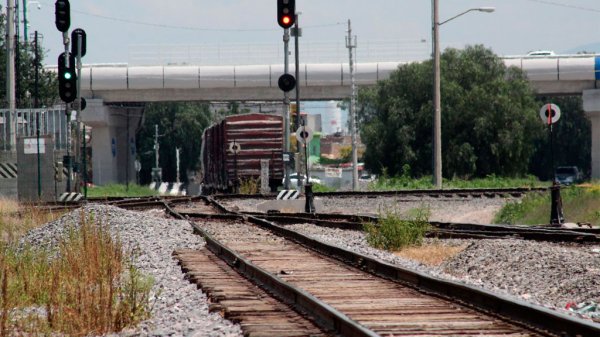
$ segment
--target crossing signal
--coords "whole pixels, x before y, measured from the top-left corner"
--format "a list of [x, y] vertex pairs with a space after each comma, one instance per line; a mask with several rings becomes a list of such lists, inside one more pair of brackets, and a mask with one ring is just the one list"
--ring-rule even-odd
[[77, 94], [77, 78], [75, 70], [75, 59], [73, 54], [69, 54], [68, 59], [68, 67], [66, 63], [67, 58], [64, 52], [59, 55], [58, 60], [58, 73], [59, 91], [59, 95], [62, 100], [67, 103], [73, 102], [76, 98]]
[[289, 28], [294, 25], [295, 21], [295, 0], [277, 0], [277, 15], [278, 23], [281, 27], [285, 29]]
[[68, 0], [57, 0], [55, 3], [55, 24], [57, 29], [62, 32], [67, 32], [70, 26], [70, 4]]

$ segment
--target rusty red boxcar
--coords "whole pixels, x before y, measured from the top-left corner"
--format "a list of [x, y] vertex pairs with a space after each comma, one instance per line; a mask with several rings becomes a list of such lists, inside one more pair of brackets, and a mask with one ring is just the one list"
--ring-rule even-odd
[[212, 193], [217, 191], [234, 192], [236, 184], [249, 179], [260, 179], [261, 167], [261, 159], [269, 160], [269, 185], [273, 191], [281, 184], [284, 175], [283, 150], [283, 116], [255, 113], [245, 114], [228, 116], [218, 123], [212, 125], [203, 131], [201, 152], [203, 181], [202, 185], [203, 193]]

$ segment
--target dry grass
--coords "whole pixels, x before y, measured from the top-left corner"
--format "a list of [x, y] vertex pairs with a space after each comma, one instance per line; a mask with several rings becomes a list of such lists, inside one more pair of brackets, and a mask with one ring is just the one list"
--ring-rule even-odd
[[256, 194], [260, 192], [260, 179], [256, 178], [249, 178], [245, 179], [242, 179], [240, 183], [240, 189], [239, 193], [242, 194]]
[[416, 246], [412, 246], [404, 248], [402, 250], [394, 252], [395, 255], [405, 258], [417, 261], [429, 266], [437, 266], [447, 260], [452, 258], [464, 250], [467, 246], [466, 244], [458, 246], [449, 246], [440, 242], [434, 242]]
[[133, 254], [125, 252], [120, 240], [112, 237], [106, 227], [90, 218], [86, 218], [82, 211], [81, 217], [82, 221], [68, 230], [68, 234], [61, 240], [58, 251], [51, 252], [35, 247], [19, 247], [7, 244], [0, 244], [0, 336], [27, 335], [45, 335], [62, 334], [74, 336], [96, 335], [118, 331], [148, 317], [150, 310], [149, 295], [153, 281], [139, 273], [132, 265]]
[[0, 242], [13, 242], [19, 238], [31, 229], [36, 228], [46, 223], [54, 220], [62, 216], [64, 212], [49, 212], [43, 211], [30, 204], [20, 204], [16, 201], [11, 199], [0, 198]]

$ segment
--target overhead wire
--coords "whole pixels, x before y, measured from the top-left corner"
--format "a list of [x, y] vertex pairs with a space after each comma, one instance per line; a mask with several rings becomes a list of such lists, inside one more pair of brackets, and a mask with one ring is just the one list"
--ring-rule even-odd
[[[198, 27], [174, 25], [147, 22], [113, 17], [105, 15], [95, 14], [77, 10], [71, 10], [74, 12], [85, 15], [123, 23], [140, 25], [163, 28], [184, 30], [218, 32], [250, 32], [273, 31], [277, 31], [281, 29], [277, 28], [216, 28]], [[338, 26], [345, 24], [341, 22], [316, 25], [308, 25], [303, 27], [304, 29], [319, 28]]]
[[527, 1], [539, 3], [549, 5], [561, 7], [574, 9], [592, 12], [600, 13], [600, 9], [590, 8], [571, 4], [567, 4], [553, 1], [543, 0], [527, 0]]

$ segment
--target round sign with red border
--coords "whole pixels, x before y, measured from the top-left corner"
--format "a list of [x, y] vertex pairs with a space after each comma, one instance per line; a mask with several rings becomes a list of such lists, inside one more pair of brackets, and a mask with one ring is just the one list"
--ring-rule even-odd
[[549, 103], [550, 104], [545, 104], [540, 110], [540, 117], [545, 124], [549, 125], [556, 123], [560, 118], [561, 114], [560, 108], [557, 105]]
[[304, 144], [305, 144], [311, 141], [313, 137], [313, 133], [312, 129], [306, 126], [300, 126], [296, 131], [296, 137], [298, 141]]

